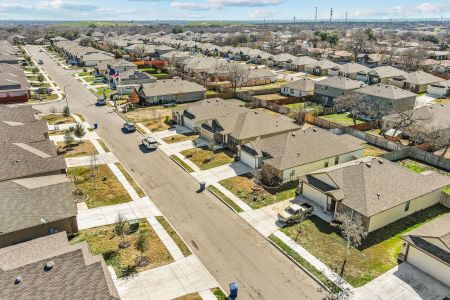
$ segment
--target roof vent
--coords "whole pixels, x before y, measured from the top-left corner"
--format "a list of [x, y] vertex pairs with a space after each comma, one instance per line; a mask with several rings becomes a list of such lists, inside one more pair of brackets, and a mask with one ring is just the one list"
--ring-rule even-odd
[[292, 136], [295, 137], [296, 136], [295, 132], [292, 132]]
[[378, 200], [380, 198], [381, 194], [379, 193], [377, 193]]
[[314, 131], [312, 132], [317, 132], [317, 129], [315, 128], [311, 129]]
[[300, 152], [297, 152], [297, 156], [300, 156]]
[[41, 218], [40, 220], [42, 224], [46, 224], [47, 222], [45, 219]]
[[370, 162], [366, 162], [366, 165], [369, 169], [371, 167], [371, 163]]
[[385, 163], [384, 162], [381, 158], [378, 158], [378, 162], [381, 164]]
[[54, 266], [54, 262], [53, 261], [49, 261], [45, 264], [44, 269], [44, 271], [47, 272], [51, 270]]
[[22, 280], [21, 276], [17, 276], [15, 279], [14, 283], [15, 285], [20, 284]]

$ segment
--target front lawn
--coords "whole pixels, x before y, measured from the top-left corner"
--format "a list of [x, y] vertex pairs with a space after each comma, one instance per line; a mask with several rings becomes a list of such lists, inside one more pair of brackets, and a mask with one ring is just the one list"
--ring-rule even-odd
[[172, 300], [202, 300], [202, 298], [199, 294], [195, 292], [195, 293], [186, 294], [186, 295], [178, 297]]
[[99, 96], [103, 96], [105, 93], [106, 98], [109, 99], [110, 94], [111, 96], [112, 90], [108, 87], [100, 87], [99, 89], [98, 87], [96, 94]]
[[[86, 203], [89, 208], [92, 208], [110, 205], [129, 202], [131, 199], [128, 193], [120, 182], [107, 165], [103, 164], [99, 165], [92, 171], [90, 166], [68, 168], [68, 176], [73, 178], [77, 189], [82, 190], [89, 197]], [[95, 174], [95, 180], [91, 175]]]
[[380, 147], [366, 143], [364, 146], [364, 150], [363, 154], [365, 157], [368, 156], [373, 156], [377, 157], [382, 155], [386, 153], [388, 153], [388, 151]]
[[[345, 126], [350, 126], [354, 125], [354, 121], [353, 120], [349, 115], [348, 113], [342, 113], [338, 114], [333, 114], [321, 116], [318, 118], [325, 120]], [[356, 124], [362, 124], [363, 122], [359, 120], [356, 120]]]
[[[84, 241], [88, 242], [89, 248], [93, 255], [103, 254], [106, 264], [113, 267], [118, 277], [123, 277], [128, 267], [136, 265], [136, 259], [140, 256], [145, 256], [149, 262], [147, 266], [137, 266], [137, 272], [141, 272], [150, 269], [169, 264], [174, 261], [170, 254], [153, 229], [145, 219], [141, 219], [139, 223], [139, 231], [125, 235], [124, 240], [131, 244], [126, 248], [122, 249], [117, 246], [123, 239], [114, 233], [114, 224], [82, 230], [71, 240], [71, 244], [73, 244]], [[140, 232], [145, 235], [147, 248], [142, 254], [136, 248], [135, 244]]]
[[[394, 267], [398, 264], [397, 258], [402, 248], [402, 242], [400, 236], [441, 215], [450, 211], [450, 209], [440, 204], [438, 204], [427, 209], [418, 212], [395, 222], [369, 234], [363, 245], [358, 249], [352, 247], [345, 268], [344, 275], [344, 279], [355, 287], [362, 286], [370, 281]], [[313, 255], [332, 269], [339, 273], [342, 265], [345, 248], [345, 241], [341, 236], [339, 232], [329, 224], [316, 216], [313, 216], [301, 224], [302, 228], [302, 235], [301, 233], [296, 241]], [[284, 233], [295, 240], [297, 236], [298, 224], [281, 229]]]
[[49, 125], [56, 125], [63, 124], [76, 123], [75, 118], [74, 120], [73, 116], [66, 117], [61, 114], [51, 114], [47, 115], [43, 115], [42, 118], [42, 119], [47, 121]]
[[194, 140], [198, 138], [199, 136], [198, 134], [193, 132], [193, 133], [178, 134], [161, 139], [165, 142], [169, 144], [181, 142], [185, 141]]
[[195, 148], [191, 149], [185, 150], [180, 153], [183, 155], [196, 165], [202, 170], [205, 170], [228, 164], [234, 162], [234, 153], [227, 149], [222, 149], [214, 151], [214, 152], [208, 149], [204, 148]]
[[64, 153], [64, 157], [68, 158], [73, 157], [85, 156], [94, 155], [98, 154], [97, 150], [91, 142], [86, 140], [87, 141], [75, 141], [70, 147], [66, 147], [65, 142], [58, 142], [57, 145], [60, 150], [60, 151]]
[[163, 108], [160, 106], [155, 106], [153, 107], [149, 107], [136, 109], [126, 113], [126, 116], [129, 121], [136, 123], [141, 123], [152, 131], [163, 131], [168, 129], [172, 127], [171, 121], [172, 111], [171, 109]]
[[251, 174], [243, 174], [245, 175], [238, 176], [223, 180], [219, 183], [221, 184], [239, 198], [249, 205], [252, 209], [256, 209], [295, 197], [295, 191], [298, 186], [298, 181], [289, 182], [276, 189], [267, 190], [261, 186], [255, 188], [255, 184], [251, 178]]

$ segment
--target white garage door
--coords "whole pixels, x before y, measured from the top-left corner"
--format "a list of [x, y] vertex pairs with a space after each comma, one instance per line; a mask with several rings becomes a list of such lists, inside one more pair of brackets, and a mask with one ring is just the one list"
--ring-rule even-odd
[[312, 187], [305, 183], [303, 185], [302, 195], [309, 199], [313, 201], [318, 205], [323, 208], [327, 207], [326, 206], [327, 197], [316, 189]]
[[253, 169], [256, 169], [257, 166], [256, 165], [257, 160], [254, 157], [243, 151], [240, 151], [239, 154], [240, 161], [247, 165]]
[[193, 118], [192, 120], [184, 117], [183, 117], [184, 122], [184, 126], [192, 130], [194, 130], [195, 124], [194, 124], [195, 122]]
[[422, 270], [431, 276], [437, 279], [445, 284], [450, 286], [450, 268], [439, 261], [417, 249], [411, 246], [410, 246], [408, 251], [407, 262]]

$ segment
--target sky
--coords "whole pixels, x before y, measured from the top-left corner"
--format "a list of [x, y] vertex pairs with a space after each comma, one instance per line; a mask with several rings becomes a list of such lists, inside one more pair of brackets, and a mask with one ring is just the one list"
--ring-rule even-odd
[[361, 0], [357, 1], [353, 0], [43, 0], [0, 0], [0, 20], [7, 20], [13, 19], [26, 20], [136, 20], [150, 21], [157, 20], [265, 20], [292, 20], [295, 16], [297, 20], [314, 19], [315, 7], [318, 7], [318, 19], [329, 19], [330, 9], [333, 8], [333, 19], [345, 19], [347, 11], [349, 19], [374, 19], [437, 18], [450, 18], [450, 0], [439, 0], [428, 2], [421, 0], [377, 0], [373, 1]]

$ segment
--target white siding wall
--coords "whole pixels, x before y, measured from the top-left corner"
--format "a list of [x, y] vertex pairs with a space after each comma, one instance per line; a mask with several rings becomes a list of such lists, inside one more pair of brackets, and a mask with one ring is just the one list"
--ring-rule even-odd
[[281, 94], [286, 95], [287, 95], [295, 97], [302, 97], [307, 95], [307, 93], [296, 89], [292, 89], [292, 92], [291, 89], [286, 87], [282, 87], [281, 90]]
[[405, 212], [405, 203], [373, 216], [370, 218], [369, 229], [368, 231], [371, 232], [377, 229], [387, 225], [397, 220], [407, 216], [415, 212], [420, 210], [431, 206], [438, 203], [440, 200], [441, 192], [442, 191], [438, 190], [417, 198], [410, 201], [409, 210]]
[[441, 262], [436, 259], [417, 249], [412, 246], [410, 246], [408, 251], [407, 262], [422, 270], [450, 287], [450, 267]]
[[427, 91], [428, 94], [438, 96], [445, 96], [448, 92], [448, 88], [442, 88], [434, 86], [429, 85]]
[[[307, 164], [284, 170], [283, 173], [283, 182], [291, 181], [305, 174], [319, 170], [325, 167], [325, 162], [329, 161], [328, 162], [328, 166], [332, 166], [335, 165], [335, 157], [332, 157], [315, 162]], [[337, 163], [342, 163], [350, 161], [356, 158], [363, 158], [363, 149], [345, 154], [339, 156], [339, 162]], [[294, 170], [294, 176], [290, 176]]]

